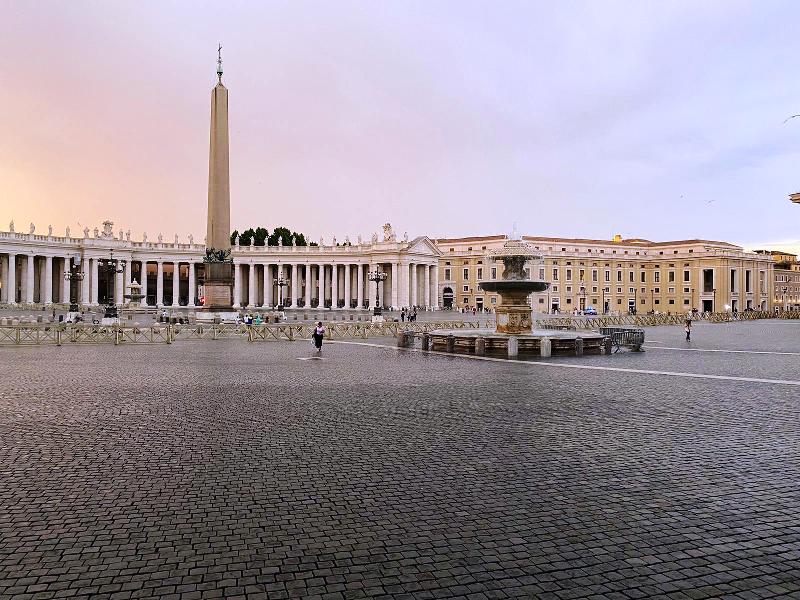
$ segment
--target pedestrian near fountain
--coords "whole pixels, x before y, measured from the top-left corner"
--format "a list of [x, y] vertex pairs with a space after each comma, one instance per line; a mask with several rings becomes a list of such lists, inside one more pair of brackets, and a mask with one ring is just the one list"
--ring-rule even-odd
[[315, 328], [312, 337], [318, 354], [321, 354], [322, 347], [325, 330], [321, 321], [320, 320]]
[[692, 323], [691, 319], [687, 319], [685, 325], [686, 341], [691, 341], [691, 337]]

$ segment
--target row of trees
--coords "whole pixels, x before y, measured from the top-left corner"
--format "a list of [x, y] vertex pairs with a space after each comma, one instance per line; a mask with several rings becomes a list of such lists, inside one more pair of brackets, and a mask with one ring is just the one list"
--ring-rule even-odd
[[292, 231], [285, 227], [276, 227], [271, 234], [268, 229], [261, 227], [256, 228], [248, 228], [240, 233], [235, 229], [231, 234], [231, 245], [235, 244], [236, 238], [239, 237], [239, 246], [250, 246], [252, 241], [254, 246], [275, 246], [279, 245], [279, 239], [284, 246], [291, 246], [293, 237], [297, 246], [317, 245], [316, 243], [308, 241], [304, 234]]

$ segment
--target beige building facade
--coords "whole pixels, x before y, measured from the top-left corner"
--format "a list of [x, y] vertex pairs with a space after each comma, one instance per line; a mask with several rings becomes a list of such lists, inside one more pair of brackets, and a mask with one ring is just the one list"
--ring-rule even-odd
[[[542, 262], [528, 266], [532, 275], [551, 283], [550, 290], [532, 296], [532, 306], [540, 312], [567, 313], [592, 307], [599, 313], [622, 314], [634, 312], [684, 313], [695, 309], [704, 312], [771, 310], [774, 302], [774, 262], [772, 257], [744, 251], [741, 247], [726, 242], [699, 240], [660, 242], [638, 239], [601, 240], [523, 236], [524, 240], [542, 253]], [[441, 252], [439, 302], [442, 307], [491, 309], [500, 301], [495, 294], [484, 293], [479, 286], [480, 281], [500, 278], [502, 265], [487, 261], [486, 252], [501, 246], [507, 237], [495, 236], [436, 239], [436, 244]]]

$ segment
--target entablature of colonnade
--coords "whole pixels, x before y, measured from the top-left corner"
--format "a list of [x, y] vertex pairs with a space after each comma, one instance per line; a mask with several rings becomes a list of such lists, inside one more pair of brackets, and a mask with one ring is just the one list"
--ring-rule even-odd
[[[0, 231], [0, 253], [30, 254], [44, 256], [82, 255], [87, 258], [104, 257], [112, 250], [121, 259], [152, 262], [163, 261], [202, 262], [206, 249], [204, 244], [195, 243], [190, 235], [188, 243], [181, 242], [176, 234], [171, 242], [166, 242], [159, 233], [157, 241], [147, 241], [146, 233], [142, 241], [130, 240], [130, 232], [113, 235], [113, 222], [105, 221], [103, 231], [95, 228], [92, 236], [86, 227], [82, 238], [70, 236], [68, 227], [65, 236], [54, 236], [50, 226], [47, 235], [36, 234], [32, 223], [28, 233], [12, 231]], [[232, 256], [235, 262], [250, 262], [263, 261], [296, 263], [338, 262], [345, 263], [349, 261], [369, 263], [409, 262], [435, 265], [442, 254], [431, 239], [425, 236], [398, 242], [392, 234], [381, 242], [373, 235], [372, 242], [352, 244], [337, 245], [335, 240], [328, 246], [321, 239], [319, 245], [311, 246], [280, 245], [276, 246], [240, 246], [236, 243], [232, 248]]]

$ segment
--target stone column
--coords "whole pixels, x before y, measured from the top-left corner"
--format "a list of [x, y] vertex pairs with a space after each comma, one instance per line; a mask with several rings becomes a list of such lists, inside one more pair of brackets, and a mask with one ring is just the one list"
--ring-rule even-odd
[[398, 307], [408, 307], [410, 303], [409, 300], [409, 264], [400, 262], [399, 267], [400, 276], [399, 285], [399, 300]]
[[133, 261], [131, 256], [129, 260], [126, 261], [124, 272], [124, 276], [122, 293], [120, 296], [120, 303], [125, 304], [126, 300], [123, 296], [127, 293], [130, 293], [130, 286], [132, 279], [132, 273]]
[[399, 269], [399, 264], [395, 262], [391, 262], [391, 306], [393, 310], [399, 308], [399, 279], [398, 275]]
[[34, 269], [35, 259], [34, 255], [27, 255], [26, 272], [25, 302], [29, 303], [33, 303], [34, 297]]
[[5, 285], [7, 291], [5, 292], [6, 296], [6, 301], [10, 304], [16, 304], [16, 254], [12, 253], [8, 253], [8, 267]]
[[364, 294], [364, 265], [359, 263], [356, 267], [357, 267], [357, 306], [360, 310], [363, 306]]
[[418, 265], [411, 263], [411, 306], [418, 306]]
[[52, 268], [53, 264], [53, 256], [45, 256], [45, 283], [42, 302], [47, 305], [52, 304], [53, 298], [53, 290], [52, 286], [53, 276], [53, 272]]
[[114, 284], [114, 301], [115, 305], [120, 306], [123, 304], [123, 296], [125, 272], [128, 268], [128, 264], [127, 262], [122, 272], [116, 273], [115, 271], [114, 276], [115, 279]]
[[344, 301], [346, 310], [351, 308], [351, 267], [350, 263], [344, 264]]
[[269, 264], [263, 264], [263, 277], [264, 295], [264, 299], [263, 306], [272, 308], [273, 304], [273, 296], [272, 292], [273, 288], [273, 284], [271, 274], [271, 268]]
[[173, 299], [172, 302], [172, 307], [181, 305], [179, 301], [180, 287], [180, 263], [174, 260], [173, 265], [172, 294]]
[[300, 283], [298, 269], [299, 271], [299, 265], [296, 263], [292, 263], [291, 266], [292, 273], [291, 278], [291, 305], [293, 308], [297, 308], [297, 306], [299, 287]]
[[156, 307], [163, 307], [163, 261], [159, 260], [157, 263], [157, 270], [156, 293]]
[[324, 305], [324, 294], [325, 290], [324, 287], [325, 283], [324, 266], [323, 264], [317, 264], [317, 279], [316, 283], [318, 299], [318, 307], [323, 309]]
[[90, 278], [91, 272], [90, 263], [90, 259], [84, 257], [81, 262], [80, 271], [84, 273], [84, 277], [81, 281], [81, 289], [79, 303], [85, 305], [90, 304]]
[[425, 270], [425, 274], [423, 277], [423, 299], [425, 303], [425, 308], [431, 308], [431, 265], [424, 265]]
[[256, 304], [256, 290], [255, 267], [254, 263], [248, 263], [248, 308], [253, 309]]
[[233, 301], [233, 308], [241, 308], [241, 266], [238, 262], [234, 262], [233, 268], [234, 270], [234, 278]]
[[190, 260], [188, 268], [188, 298], [187, 307], [195, 307], [196, 283], [195, 264], [193, 260]]
[[434, 310], [438, 310], [439, 306], [438, 302], [439, 286], [439, 269], [438, 264], [432, 267], [432, 275], [431, 290], [432, 296], [431, 305]]
[[304, 266], [305, 293], [305, 307], [306, 309], [310, 308], [311, 302], [312, 281], [311, 276], [311, 265], [307, 263]]
[[[366, 285], [368, 285], [368, 290], [369, 308], [371, 309], [376, 307], [377, 303], [376, 293], [377, 285], [375, 282], [367, 280]], [[373, 272], [377, 270], [377, 265], [372, 264], [368, 266], [369, 272]]]
[[141, 292], [144, 296], [141, 301], [141, 306], [148, 306], [148, 299], [147, 301], [148, 291], [147, 262], [143, 259], [140, 263], [140, 278]]
[[61, 281], [61, 291], [59, 299], [61, 303], [70, 303], [70, 281], [63, 275], [70, 273], [71, 260], [69, 256], [63, 258], [63, 269]]
[[94, 306], [98, 305], [99, 301], [99, 296], [98, 292], [99, 288], [99, 259], [95, 258], [91, 258], [91, 291], [90, 304]]
[[331, 305], [334, 309], [338, 307], [338, 278], [339, 280], [338, 266], [335, 262], [331, 266]]

